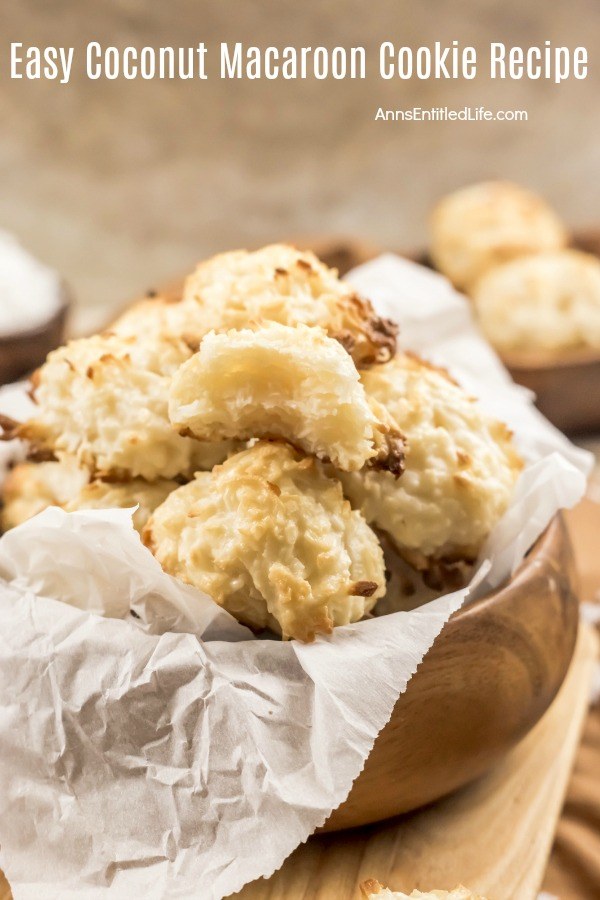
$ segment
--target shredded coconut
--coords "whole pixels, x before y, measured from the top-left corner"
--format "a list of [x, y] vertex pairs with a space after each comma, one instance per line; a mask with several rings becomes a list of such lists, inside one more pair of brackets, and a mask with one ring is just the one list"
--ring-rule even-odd
[[60, 284], [58, 274], [39, 262], [25, 250], [13, 236], [0, 230], [0, 337], [5, 337], [35, 328], [47, 322], [57, 310], [60, 304]]

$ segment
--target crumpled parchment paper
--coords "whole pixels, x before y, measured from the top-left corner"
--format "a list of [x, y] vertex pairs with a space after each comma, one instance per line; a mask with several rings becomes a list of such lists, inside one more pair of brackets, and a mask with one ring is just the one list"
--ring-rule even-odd
[[355, 271], [349, 278], [381, 311], [402, 323], [401, 343], [448, 367], [461, 382], [513, 428], [527, 463], [510, 508], [489, 539], [472, 585], [413, 610], [342, 627], [310, 644], [256, 640], [204, 595], [165, 576], [134, 532], [128, 511], [66, 513], [53, 508], [0, 538], [0, 860], [17, 900], [86, 898], [222, 898], [260, 876], [267, 876], [343, 802], [396, 701], [450, 615], [466, 600], [506, 579], [558, 509], [573, 505], [583, 494], [591, 457], [575, 448], [533, 409], [528, 393], [514, 386], [471, 322], [468, 305], [440, 276], [388, 255]]

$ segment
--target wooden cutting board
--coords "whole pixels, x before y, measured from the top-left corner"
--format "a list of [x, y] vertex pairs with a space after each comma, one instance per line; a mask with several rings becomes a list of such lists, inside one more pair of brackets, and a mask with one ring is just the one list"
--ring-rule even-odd
[[[596, 502], [586, 497], [572, 510], [566, 512], [566, 519], [575, 555], [575, 561], [579, 579], [580, 600], [584, 602], [600, 601], [600, 554], [599, 550], [600, 524], [600, 502]], [[600, 479], [597, 475], [593, 485], [595, 491], [599, 491]]]

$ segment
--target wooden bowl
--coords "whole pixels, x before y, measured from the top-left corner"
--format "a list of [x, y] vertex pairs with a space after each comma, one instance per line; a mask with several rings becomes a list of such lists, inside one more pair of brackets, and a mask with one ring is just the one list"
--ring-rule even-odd
[[56, 311], [51, 318], [44, 323], [31, 329], [12, 335], [0, 337], [0, 385], [15, 381], [23, 377], [43, 363], [48, 353], [63, 343], [67, 318], [70, 305], [70, 299], [66, 288], [62, 287], [60, 301]]
[[532, 390], [536, 396], [536, 406], [550, 421], [565, 433], [592, 433], [600, 430], [600, 353], [591, 349], [558, 354], [540, 351], [527, 353], [505, 352], [499, 355], [516, 382]]
[[538, 721], [550, 705], [562, 683], [572, 657], [578, 626], [578, 602], [575, 594], [573, 554], [562, 516], [557, 516], [506, 585], [454, 614], [395, 706], [390, 721], [381, 732], [346, 802], [331, 815], [323, 830], [347, 829], [404, 813], [434, 801], [479, 777], [501, 759]]
[[[328, 831], [355, 827], [404, 813], [434, 801], [484, 774], [539, 721], [561, 686], [573, 654], [578, 624], [578, 603], [574, 588], [574, 557], [563, 520], [559, 514], [543, 534], [507, 584], [486, 597], [461, 609], [448, 623], [396, 705], [345, 802], [331, 816], [322, 830]], [[295, 239], [295, 245], [312, 249], [326, 262], [345, 271], [375, 255], [373, 248], [360, 242], [325, 241]], [[160, 294], [174, 301], [181, 296], [182, 281], [175, 281], [161, 289]]]
[[[370, 754], [346, 801], [332, 814], [322, 830], [329, 831], [352, 828], [405, 813], [442, 797], [484, 774], [526, 735], [549, 707], [564, 680], [574, 649], [578, 624], [578, 603], [574, 588], [575, 575], [572, 550], [562, 516], [557, 516], [534, 546], [509, 582], [489, 595], [463, 608], [449, 621], [394, 708], [389, 722], [379, 735]], [[335, 242], [335, 258], [329, 252], [332, 244], [295, 240], [296, 246], [313, 248], [323, 260], [352, 267], [358, 257], [364, 262], [374, 254], [368, 250], [339, 252], [339, 242]], [[161, 289], [160, 295], [174, 301], [180, 298], [182, 281], [175, 281]]]

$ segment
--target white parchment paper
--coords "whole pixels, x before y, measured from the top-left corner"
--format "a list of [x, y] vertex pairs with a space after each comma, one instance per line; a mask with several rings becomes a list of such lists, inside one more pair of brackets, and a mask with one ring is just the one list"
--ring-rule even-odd
[[255, 640], [207, 597], [167, 577], [139, 541], [127, 511], [65, 513], [52, 508], [0, 539], [0, 860], [17, 900], [64, 898], [220, 898], [273, 871], [346, 798], [394, 704], [450, 615], [469, 597], [505, 580], [559, 508], [572, 505], [582, 496], [591, 462], [535, 412], [527, 393], [515, 387], [474, 328], [467, 304], [439, 276], [393, 257], [384, 257], [355, 271], [350, 278], [385, 313], [402, 323], [402, 343], [449, 367], [455, 376], [514, 429], [527, 463], [510, 508], [489, 539], [472, 585], [419, 608], [341, 628], [311, 644]]

